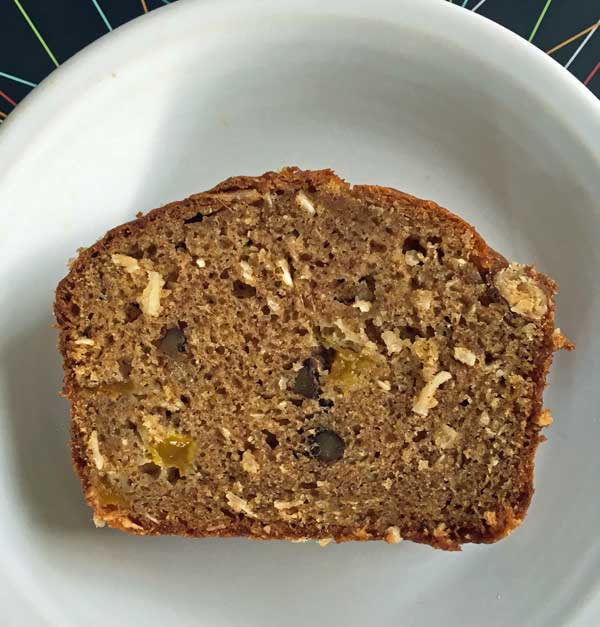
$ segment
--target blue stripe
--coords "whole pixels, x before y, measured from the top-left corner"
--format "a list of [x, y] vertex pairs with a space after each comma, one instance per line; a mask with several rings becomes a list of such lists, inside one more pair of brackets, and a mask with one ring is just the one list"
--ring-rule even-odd
[[28, 86], [32, 87], [36, 87], [38, 85], [35, 83], [33, 83], [24, 79], [2, 72], [0, 72], [0, 77], [3, 77]]
[[113, 29], [111, 25], [105, 15], [103, 11], [96, 0], [92, 0], [93, 3], [109, 31], [112, 31]]

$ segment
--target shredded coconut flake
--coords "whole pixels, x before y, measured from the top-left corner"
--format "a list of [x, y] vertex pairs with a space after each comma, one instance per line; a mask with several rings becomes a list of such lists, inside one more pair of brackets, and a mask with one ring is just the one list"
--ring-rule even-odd
[[456, 360], [469, 366], [474, 366], [476, 361], [476, 355], [471, 351], [465, 348], [456, 346], [454, 349], [454, 357]]
[[449, 448], [453, 445], [456, 440], [458, 436], [458, 432], [447, 424], [443, 424], [439, 429], [437, 429], [434, 435], [434, 441], [436, 445], [443, 449]]
[[99, 448], [98, 435], [96, 430], [93, 430], [90, 435], [88, 440], [88, 444], [95, 464], [98, 470], [102, 470], [105, 462], [104, 458], [101, 453]]
[[161, 292], [165, 282], [161, 275], [157, 272], [153, 271], [148, 271], [148, 283], [139, 300], [140, 308], [144, 314], [155, 317], [159, 314], [161, 306], [160, 305]]
[[275, 500], [273, 504], [276, 509], [281, 510], [289, 509], [303, 505], [303, 499], [298, 499], [294, 501], [287, 501]]
[[396, 333], [392, 331], [387, 330], [382, 333], [381, 337], [385, 344], [387, 349], [390, 354], [401, 352], [403, 347], [403, 343]]
[[281, 308], [279, 304], [274, 299], [267, 297], [266, 301], [269, 308], [274, 314], [279, 313]]
[[386, 529], [384, 536], [385, 541], [390, 544], [396, 544], [401, 543], [403, 539], [401, 535], [399, 527], [395, 526], [391, 526]]
[[234, 512], [239, 513], [243, 513], [251, 517], [256, 517], [256, 516], [249, 506], [246, 500], [241, 498], [232, 492], [228, 492], [225, 494], [228, 504]]
[[359, 309], [361, 312], [365, 313], [370, 311], [372, 304], [370, 301], [356, 299], [354, 304], [352, 306]]
[[391, 391], [391, 385], [389, 381], [385, 380], [377, 380], [377, 385], [383, 390], [387, 392]]
[[263, 197], [257, 190], [253, 189], [249, 189], [247, 190], [239, 190], [231, 192], [223, 192], [214, 194], [214, 196], [222, 201], [239, 201], [248, 202], [248, 203], [257, 201], [263, 198]]
[[300, 207], [307, 211], [307, 213], [311, 216], [315, 215], [316, 211], [314, 204], [311, 202], [304, 192], [300, 191], [296, 196], [295, 200]]
[[241, 261], [239, 265], [240, 265], [242, 272], [242, 276], [244, 280], [248, 282], [252, 282], [254, 280], [254, 276], [253, 271], [250, 265], [245, 261]]
[[111, 259], [113, 263], [117, 266], [124, 268], [126, 272], [131, 273], [137, 272], [140, 268], [138, 260], [130, 256], [118, 253], [116, 253], [111, 255]]
[[339, 318], [334, 321], [335, 325], [343, 335], [345, 340], [364, 347], [366, 349], [372, 351], [377, 349], [374, 343], [370, 341], [362, 325], [359, 329], [359, 333], [355, 331], [343, 320]]
[[222, 434], [227, 440], [231, 439], [231, 437], [232, 435], [230, 430], [225, 427], [221, 427], [220, 430]]
[[91, 339], [86, 337], [80, 337], [73, 342], [76, 344], [81, 345], [94, 346], [95, 344], [94, 340]]
[[255, 474], [259, 472], [260, 467], [251, 451], [245, 450], [242, 456], [242, 460], [241, 464], [243, 469], [250, 474]]
[[293, 286], [293, 280], [290, 272], [288, 263], [285, 259], [281, 259], [276, 262], [278, 267], [281, 269], [283, 281], [285, 285], [289, 286]]
[[415, 400], [412, 409], [413, 412], [422, 416], [427, 416], [430, 409], [435, 407], [438, 404], [435, 398], [435, 394], [438, 388], [444, 383], [451, 379], [452, 375], [446, 371], [440, 371], [422, 388]]

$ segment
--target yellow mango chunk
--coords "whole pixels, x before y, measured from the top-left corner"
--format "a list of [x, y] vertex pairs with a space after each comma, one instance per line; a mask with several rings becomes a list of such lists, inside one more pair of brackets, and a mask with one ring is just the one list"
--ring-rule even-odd
[[354, 387], [360, 383], [360, 378], [370, 373], [375, 367], [375, 360], [371, 357], [362, 353], [358, 353], [349, 349], [343, 348], [336, 348], [336, 353], [332, 364], [330, 373], [328, 377], [328, 381], [346, 388]]
[[173, 467], [178, 469], [182, 475], [186, 473], [192, 465], [195, 454], [196, 446], [191, 437], [177, 434], [172, 434], [167, 436], [162, 440], [156, 442], [148, 447], [152, 459], [154, 463], [162, 467]]

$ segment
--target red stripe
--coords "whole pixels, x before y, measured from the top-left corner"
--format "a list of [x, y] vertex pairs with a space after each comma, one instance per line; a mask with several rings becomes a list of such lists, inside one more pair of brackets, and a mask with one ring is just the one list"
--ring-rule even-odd
[[583, 82], [583, 84], [587, 86], [594, 76], [600, 67], [600, 62], [598, 62], [594, 69], [593, 69]]
[[4, 98], [7, 101], [14, 106], [18, 105], [17, 104], [14, 100], [5, 94], [4, 92], [0, 91], [0, 97]]

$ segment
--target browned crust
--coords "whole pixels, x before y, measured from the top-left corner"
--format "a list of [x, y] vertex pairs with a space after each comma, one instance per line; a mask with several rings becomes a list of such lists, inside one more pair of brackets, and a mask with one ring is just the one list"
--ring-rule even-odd
[[[124, 236], [133, 238], [151, 222], [165, 218], [186, 219], [207, 208], [214, 200], [214, 194], [254, 189], [264, 193], [276, 186], [313, 185], [351, 193], [358, 197], [367, 198], [383, 206], [399, 201], [417, 211], [434, 212], [473, 235], [477, 252], [476, 261], [485, 280], [490, 283], [493, 275], [508, 265], [507, 260], [489, 246], [470, 224], [432, 201], [420, 199], [392, 188], [367, 185], [351, 187], [331, 170], [303, 171], [296, 167], [287, 167], [278, 172], [268, 172], [259, 177], [241, 176], [229, 178], [207, 191], [153, 210], [111, 230], [101, 239], [90, 247], [80, 251], [68, 274], [57, 286], [54, 310], [60, 332], [58, 347], [63, 357], [64, 379], [63, 395], [71, 401], [71, 450], [73, 467], [81, 481], [86, 500], [95, 513], [111, 527], [138, 535], [160, 535], [169, 534], [190, 537], [245, 537], [264, 540], [277, 539], [296, 541], [331, 538], [338, 543], [354, 540], [383, 540], [385, 536], [370, 534], [364, 529], [330, 528], [326, 536], [318, 529], [306, 528], [303, 533], [281, 524], [268, 535], [251, 521], [232, 522], [229, 527], [201, 534], [180, 523], [160, 523], [148, 528], [140, 527], [117, 508], [101, 506], [95, 497], [88, 478], [85, 448], [76, 425], [79, 399], [66, 349], [66, 329], [69, 324], [69, 283], [94, 257], [109, 250], [113, 241]], [[542, 411], [542, 394], [546, 384], [546, 378], [555, 351], [564, 348], [571, 351], [575, 346], [560, 332], [554, 334], [554, 295], [558, 287], [550, 278], [536, 271], [534, 267], [528, 267], [529, 274], [537, 280], [547, 294], [549, 306], [544, 318], [543, 325], [546, 341], [536, 363], [534, 378], [536, 385], [532, 411], [528, 419], [527, 432], [528, 444], [522, 459], [520, 478], [523, 486], [515, 502], [494, 513], [495, 519], [486, 535], [471, 529], [462, 530], [457, 539], [448, 537], [444, 532], [415, 532], [405, 535], [404, 539], [446, 550], [459, 550], [462, 543], [493, 543], [509, 535], [524, 520], [534, 491], [533, 484], [534, 460], [537, 447], [543, 440], [537, 420]]]

